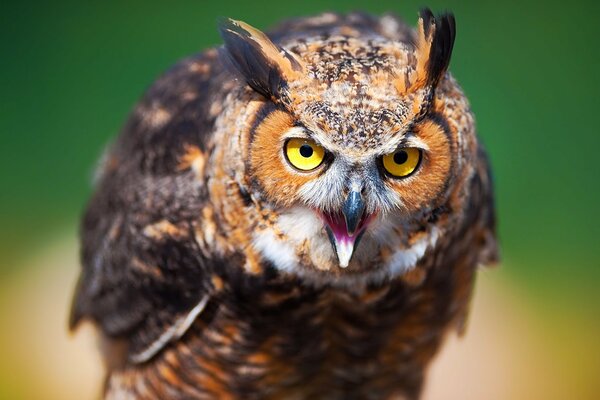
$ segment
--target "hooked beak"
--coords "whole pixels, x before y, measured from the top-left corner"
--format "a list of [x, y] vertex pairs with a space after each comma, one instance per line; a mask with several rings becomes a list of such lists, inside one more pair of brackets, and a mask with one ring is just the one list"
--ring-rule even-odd
[[351, 191], [348, 196], [343, 206], [342, 211], [346, 224], [347, 234], [350, 236], [354, 236], [364, 212], [365, 206], [360, 193], [356, 191]]
[[348, 195], [342, 208], [341, 213], [333, 214], [323, 214], [323, 218], [326, 224], [326, 231], [336, 254], [341, 268], [346, 268], [349, 264], [351, 258], [372, 216], [365, 213], [365, 204], [359, 191], [351, 191]]

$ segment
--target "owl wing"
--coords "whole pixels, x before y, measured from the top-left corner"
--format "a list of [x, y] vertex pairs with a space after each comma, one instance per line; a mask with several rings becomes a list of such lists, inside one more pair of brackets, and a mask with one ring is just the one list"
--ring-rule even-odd
[[468, 230], [472, 230], [473, 235], [470, 239], [473, 244], [473, 254], [459, 265], [459, 279], [455, 287], [466, 284], [467, 290], [457, 290], [455, 294], [456, 310], [455, 325], [460, 336], [465, 333], [469, 315], [474, 279], [474, 273], [478, 266], [488, 266], [496, 264], [499, 260], [499, 252], [497, 240], [495, 210], [491, 169], [488, 158], [482, 146], [479, 146], [477, 160], [475, 166], [475, 172], [470, 179], [470, 194], [465, 223]]
[[500, 258], [497, 238], [496, 215], [493, 186], [493, 178], [489, 160], [484, 148], [480, 145], [478, 149], [478, 157], [479, 161], [476, 167], [476, 173], [471, 181], [473, 203], [479, 205], [473, 210], [478, 210], [473, 224], [476, 230], [476, 242], [478, 246], [478, 252], [477, 265], [488, 266], [497, 264]]
[[199, 215], [207, 201], [206, 187], [201, 169], [209, 151], [209, 140], [216, 116], [211, 113], [211, 103], [220, 101], [223, 90], [219, 89], [220, 73], [214, 71], [217, 67], [216, 52], [210, 52], [185, 60], [171, 69], [152, 86], [133, 112], [120, 136], [108, 151], [101, 166], [96, 191], [87, 208], [81, 228], [82, 251], [81, 258], [83, 267], [73, 302], [70, 323], [72, 329], [83, 319], [92, 319], [108, 338], [125, 338], [128, 343], [128, 359], [140, 363], [150, 358], [169, 342], [182, 335], [207, 304], [213, 290], [209, 274], [222, 263], [198, 247]]

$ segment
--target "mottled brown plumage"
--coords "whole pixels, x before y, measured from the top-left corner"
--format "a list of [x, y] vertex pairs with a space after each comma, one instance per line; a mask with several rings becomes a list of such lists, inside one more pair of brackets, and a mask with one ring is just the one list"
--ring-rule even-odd
[[[373, 17], [356, 13], [345, 15], [328, 14], [285, 22], [268, 36], [244, 23], [230, 20], [220, 24], [225, 46], [182, 61], [166, 73], [150, 88], [107, 153], [99, 172], [98, 185], [82, 223], [82, 271], [73, 306], [71, 326], [86, 318], [96, 323], [106, 343], [107, 369], [106, 398], [161, 398], [418, 399], [427, 366], [450, 327], [463, 327], [477, 265], [497, 260], [492, 190], [486, 157], [476, 138], [473, 118], [467, 100], [447, 70], [454, 41], [454, 19], [450, 14], [436, 18], [424, 9], [415, 32], [394, 16]], [[309, 145], [296, 158], [322, 155], [313, 168], [299, 168], [288, 148], [293, 139]], [[410, 153], [419, 158], [410, 169], [403, 165]], [[393, 157], [401, 176], [387, 165]]]

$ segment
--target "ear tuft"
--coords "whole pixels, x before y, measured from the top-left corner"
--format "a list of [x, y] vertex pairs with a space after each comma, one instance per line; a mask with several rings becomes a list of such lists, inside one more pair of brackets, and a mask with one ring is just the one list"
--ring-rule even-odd
[[219, 29], [225, 44], [223, 54], [226, 63], [231, 64], [241, 75], [248, 85], [261, 94], [275, 101], [279, 100], [283, 90], [289, 81], [300, 78], [304, 75], [305, 68], [301, 60], [274, 43], [262, 32], [243, 22], [230, 19], [224, 19], [219, 22]]
[[455, 39], [455, 19], [452, 13], [446, 13], [441, 15], [436, 18], [430, 10], [426, 8], [420, 11], [420, 16], [418, 26], [418, 37], [416, 53], [417, 60], [415, 86], [411, 89], [417, 89], [426, 86], [435, 87], [448, 68]]

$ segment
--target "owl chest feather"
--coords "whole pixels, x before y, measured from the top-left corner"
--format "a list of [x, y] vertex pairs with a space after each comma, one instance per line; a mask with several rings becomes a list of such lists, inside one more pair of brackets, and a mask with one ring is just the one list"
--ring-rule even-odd
[[270, 278], [244, 279], [240, 282], [230, 281], [181, 340], [149, 363], [113, 374], [109, 381], [108, 398], [117, 398], [120, 393], [141, 398], [309, 398], [416, 398], [423, 382], [424, 367], [435, 353], [443, 337], [446, 327], [466, 300], [471, 288], [471, 273], [459, 265], [455, 268], [438, 268], [420, 285], [414, 286], [400, 280], [361, 291], [307, 287], [294, 280], [283, 278], [273, 271]]

